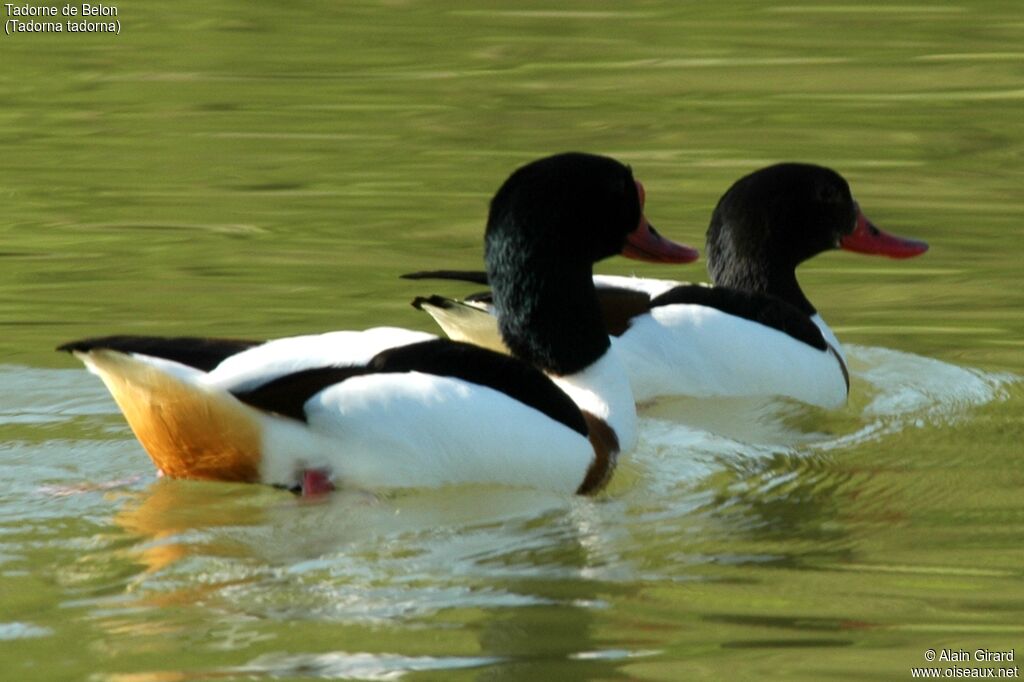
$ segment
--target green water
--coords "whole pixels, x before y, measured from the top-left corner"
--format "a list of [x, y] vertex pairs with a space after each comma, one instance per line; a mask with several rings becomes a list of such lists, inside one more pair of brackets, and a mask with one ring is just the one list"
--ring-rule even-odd
[[[118, 4], [121, 35], [0, 34], [0, 666], [4, 679], [130, 682], [230, 679], [894, 679], [909, 679], [928, 649], [1024, 651], [1024, 436], [1022, 247], [1024, 240], [1024, 10], [1018, 1], [909, 4], [594, 2], [554, 11], [548, 3], [345, 2]], [[929, 254], [905, 263], [830, 252], [801, 268], [803, 287], [847, 346], [854, 380], [850, 406], [833, 414], [773, 401], [685, 401], [644, 411], [641, 443], [604, 496], [588, 501], [509, 490], [418, 491], [380, 498], [350, 491], [318, 505], [255, 486], [160, 481], [99, 382], [52, 347], [76, 337], [119, 332], [265, 337], [383, 324], [432, 328], [407, 302], [425, 286], [395, 279], [408, 270], [477, 266], [487, 199], [514, 166], [568, 148], [611, 154], [631, 165], [648, 190], [647, 216], [665, 233], [699, 246], [714, 201], [734, 178], [775, 160], [813, 160], [843, 172], [866, 213], [884, 229], [929, 240]], [[676, 272], [612, 260], [603, 272], [700, 278], [701, 267]]]

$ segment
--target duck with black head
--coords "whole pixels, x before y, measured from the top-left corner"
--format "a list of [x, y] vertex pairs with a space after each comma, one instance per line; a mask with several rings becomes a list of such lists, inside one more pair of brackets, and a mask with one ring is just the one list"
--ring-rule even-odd
[[[757, 170], [734, 183], [719, 201], [712, 214], [705, 248], [712, 286], [685, 284], [679, 281], [598, 275], [594, 278], [598, 299], [615, 347], [628, 369], [635, 398], [642, 403], [663, 396], [784, 396], [829, 409], [845, 405], [850, 387], [845, 355], [839, 341], [800, 288], [795, 269], [811, 257], [833, 249], [898, 258], [910, 258], [927, 251], [927, 243], [885, 233], [867, 219], [852, 196], [848, 183], [836, 171], [812, 164], [782, 163]], [[413, 304], [429, 312], [450, 336], [500, 350], [503, 343], [488, 315], [491, 296], [484, 292], [461, 302], [439, 297], [417, 299]], [[486, 282], [479, 274], [450, 272], [412, 273], [410, 279], [441, 278]]]
[[680, 248], [651, 231], [642, 211], [638, 185], [627, 166], [607, 157], [569, 152], [530, 163], [511, 174], [491, 202], [484, 245], [501, 333], [513, 357], [416, 331], [387, 327], [286, 338], [263, 342], [175, 337], [108, 336], [71, 342], [59, 348], [74, 354], [105, 382], [133, 430], [161, 473], [173, 477], [262, 483], [310, 493], [324, 492], [338, 485], [374, 489], [491, 483], [582, 493], [596, 492], [609, 478], [619, 452], [631, 450], [637, 439], [635, 409], [625, 368], [612, 350], [597, 308], [591, 265], [625, 250], [670, 262]]

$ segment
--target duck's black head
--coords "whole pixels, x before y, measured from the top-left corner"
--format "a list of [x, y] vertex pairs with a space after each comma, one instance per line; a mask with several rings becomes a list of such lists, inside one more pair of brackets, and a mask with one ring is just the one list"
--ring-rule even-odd
[[575, 373], [601, 356], [609, 344], [597, 303], [592, 281], [592, 264], [616, 253], [659, 262], [686, 262], [696, 258], [696, 251], [660, 238], [643, 216], [643, 190], [628, 167], [608, 157], [582, 153], [565, 153], [537, 160], [514, 171], [492, 199], [485, 238], [485, 260], [503, 337], [515, 355], [546, 370], [560, 374]]
[[728, 277], [733, 269], [744, 269], [753, 265], [766, 269], [793, 269], [802, 261], [826, 250], [838, 247], [840, 238], [852, 231], [855, 225], [857, 210], [847, 182], [837, 173], [827, 168], [808, 164], [784, 163], [763, 168], [740, 179], [721, 197], [713, 213], [707, 235], [708, 265], [716, 284], [722, 276]]
[[535, 258], [549, 258], [585, 267], [621, 251], [629, 233], [637, 227], [641, 212], [640, 197], [630, 169], [611, 158], [581, 153], [565, 153], [538, 160], [521, 167], [511, 174], [491, 200], [485, 246], [489, 265], [500, 268], [502, 264], [492, 262], [495, 255], [508, 253], [507, 244], [516, 243], [515, 254], [528, 252]]
[[837, 248], [896, 257], [916, 255], [927, 249], [926, 244], [885, 234], [872, 225], [861, 213], [846, 181], [834, 170], [813, 164], [783, 163], [760, 169], [738, 180], [720, 199], [712, 215], [706, 242], [708, 269], [714, 284], [776, 295], [812, 314], [816, 312], [796, 283], [795, 268], [802, 262], [822, 252]]

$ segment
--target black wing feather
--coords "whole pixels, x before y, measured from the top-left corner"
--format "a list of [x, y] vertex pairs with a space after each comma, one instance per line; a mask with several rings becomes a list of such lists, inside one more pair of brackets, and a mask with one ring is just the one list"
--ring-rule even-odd
[[271, 412], [300, 421], [306, 422], [307, 418], [304, 408], [306, 402], [313, 396], [329, 386], [340, 383], [349, 378], [373, 373], [373, 370], [365, 366], [353, 366], [351, 367], [324, 367], [302, 370], [276, 378], [251, 390], [232, 393], [240, 401], [260, 410]]
[[461, 379], [471, 383], [496, 389], [537, 410], [583, 435], [587, 435], [588, 429], [582, 414], [572, 399], [539, 370], [516, 359], [469, 344], [442, 339], [435, 339], [386, 350], [373, 357], [367, 365], [348, 367], [327, 367], [305, 370], [277, 378], [250, 391], [235, 394], [238, 399], [254, 407], [303, 421], [307, 419], [304, 408], [306, 402], [322, 390], [352, 377], [378, 373], [401, 373], [413, 371]]

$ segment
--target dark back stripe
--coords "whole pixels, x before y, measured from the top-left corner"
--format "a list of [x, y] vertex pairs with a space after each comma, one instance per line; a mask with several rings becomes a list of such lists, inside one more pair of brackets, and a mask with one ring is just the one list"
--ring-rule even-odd
[[418, 372], [455, 378], [497, 390], [561, 423], [582, 435], [588, 435], [588, 427], [578, 407], [562, 390], [540, 371], [518, 360], [469, 344], [441, 339], [436, 339], [385, 350], [374, 357], [367, 365], [352, 367], [328, 367], [309, 369], [280, 377], [252, 390], [235, 394], [238, 399], [254, 407], [302, 421], [307, 419], [304, 408], [307, 401], [325, 388], [353, 377], [377, 373], [391, 373]]
[[598, 287], [597, 296], [607, 333], [613, 336], [621, 336], [629, 327], [633, 318], [649, 312], [651, 305], [651, 296], [645, 292], [632, 289], [615, 287]]
[[654, 298], [650, 307], [677, 304], [694, 304], [714, 308], [728, 314], [746, 319], [780, 331], [795, 339], [821, 351], [826, 351], [828, 346], [821, 332], [808, 315], [792, 304], [770, 295], [739, 290], [726, 287], [711, 287], [696, 285], [684, 285], [672, 289]]
[[379, 372], [406, 372], [415, 371], [455, 378], [494, 389], [508, 395], [514, 399], [537, 410], [583, 435], [587, 435], [587, 426], [579, 409], [573, 401], [541, 371], [517, 359], [469, 344], [442, 339], [434, 339], [387, 350], [377, 355], [370, 363], [370, 367]]
[[303, 370], [278, 377], [251, 390], [232, 393], [238, 400], [258, 409], [305, 422], [307, 418], [304, 407], [306, 402], [313, 396], [328, 387], [342, 382], [354, 376], [360, 376], [373, 373], [370, 368], [362, 366], [352, 367], [323, 367]]
[[57, 351], [76, 352], [87, 352], [99, 349], [106, 349], [126, 353], [135, 353], [174, 361], [204, 371], [210, 371], [227, 358], [262, 343], [258, 341], [195, 337], [158, 337], [122, 335], [83, 339], [58, 346]]

